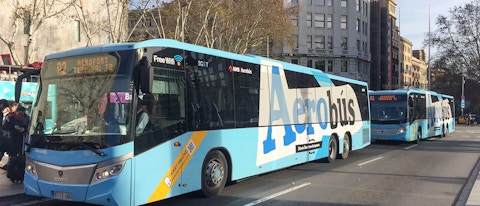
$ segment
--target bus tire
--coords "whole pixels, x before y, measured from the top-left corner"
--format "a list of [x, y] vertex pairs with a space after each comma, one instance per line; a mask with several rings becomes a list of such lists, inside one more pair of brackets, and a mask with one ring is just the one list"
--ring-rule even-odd
[[441, 137], [446, 137], [447, 135], [447, 130], [448, 126], [446, 127], [444, 126], [443, 128]]
[[344, 135], [343, 148], [343, 153], [340, 155], [339, 156], [343, 159], [347, 159], [349, 155], [350, 151], [350, 139], [348, 134], [346, 134]]
[[227, 181], [228, 173], [228, 165], [225, 156], [222, 152], [218, 150], [214, 150], [209, 152], [205, 158], [202, 166], [201, 181], [201, 189], [205, 196], [209, 197], [217, 195], [222, 191]]
[[337, 156], [338, 152], [338, 143], [336, 137], [333, 135], [332, 134], [329, 140], [328, 147], [328, 151], [327, 162], [329, 163], [333, 163], [335, 160]]

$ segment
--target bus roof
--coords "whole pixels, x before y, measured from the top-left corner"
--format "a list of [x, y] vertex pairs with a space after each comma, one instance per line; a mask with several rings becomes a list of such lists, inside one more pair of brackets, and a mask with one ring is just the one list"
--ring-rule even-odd
[[[313, 74], [313, 71], [323, 73], [321, 70], [311, 68], [295, 64], [285, 62], [264, 57], [248, 54], [243, 55], [219, 50], [196, 45], [181, 42], [171, 39], [153, 39], [145, 41], [128, 43], [117, 43], [86, 47], [74, 49], [52, 54], [46, 55], [45, 60], [74, 56], [83, 55], [106, 52], [110, 52], [154, 47], [166, 47], [180, 49], [185, 49], [200, 52], [205, 54], [223, 57], [245, 62], [257, 64], [261, 64], [262, 61], [270, 61], [282, 65], [283, 69], [295, 71], [308, 74]], [[367, 86], [366, 82], [356, 80], [335, 75], [327, 74], [328, 77], [332, 79]]]
[[429, 93], [435, 95], [443, 95], [434, 91], [430, 91], [416, 88], [411, 88], [407, 89], [403, 89], [389, 90], [384, 90], [370, 91], [369, 93], [372, 95], [377, 95], [394, 94], [398, 95], [403, 94], [408, 94], [412, 93], [425, 94]]

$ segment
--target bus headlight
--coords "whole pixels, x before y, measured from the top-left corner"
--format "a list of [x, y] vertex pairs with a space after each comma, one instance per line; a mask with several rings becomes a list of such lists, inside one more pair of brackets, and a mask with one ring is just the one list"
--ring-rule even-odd
[[25, 170], [29, 173], [38, 178], [38, 177], [35, 166], [34, 164], [27, 160], [26, 163]]
[[398, 128], [396, 133], [397, 135], [405, 133], [407, 129], [406, 127], [400, 127], [399, 130]]
[[119, 174], [124, 166], [125, 162], [126, 161], [122, 161], [111, 165], [99, 168], [97, 168], [95, 172], [91, 182], [92, 184], [98, 182], [102, 181], [115, 176]]

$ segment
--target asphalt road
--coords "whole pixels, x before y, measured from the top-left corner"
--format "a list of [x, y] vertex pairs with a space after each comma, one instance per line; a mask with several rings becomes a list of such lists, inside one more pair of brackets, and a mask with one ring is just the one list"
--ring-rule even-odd
[[[362, 150], [352, 152], [347, 160], [338, 160], [331, 164], [320, 161], [300, 165], [274, 172], [249, 178], [228, 186], [217, 197], [204, 198], [199, 191], [158, 202], [150, 205], [193, 205], [197, 206], [206, 205], [289, 205], [424, 205], [455, 205], [459, 198], [475, 165], [478, 161], [480, 156], [480, 126], [467, 126], [459, 125], [454, 133], [449, 134], [446, 138], [433, 138], [422, 141], [418, 144], [397, 142], [376, 142]], [[19, 205], [67, 205], [60, 201], [18, 195], [14, 197], [0, 198], [0, 202]]]

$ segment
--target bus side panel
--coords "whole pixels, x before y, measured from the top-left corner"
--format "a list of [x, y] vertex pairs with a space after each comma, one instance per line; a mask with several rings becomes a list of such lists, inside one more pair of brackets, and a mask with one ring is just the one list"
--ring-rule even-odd
[[[135, 205], [139, 205], [148, 203], [175, 196], [182, 194], [182, 189], [179, 185], [181, 182], [181, 173], [188, 162], [190, 155], [187, 156], [180, 159], [182, 153], [186, 148], [186, 140], [192, 137], [195, 133], [186, 133], [178, 137], [164, 143], [147, 151], [135, 156], [135, 164], [134, 168], [135, 172], [134, 177], [134, 181]], [[180, 146], [174, 146], [175, 141], [176, 142], [180, 143]], [[197, 155], [195, 150], [193, 154]]]

